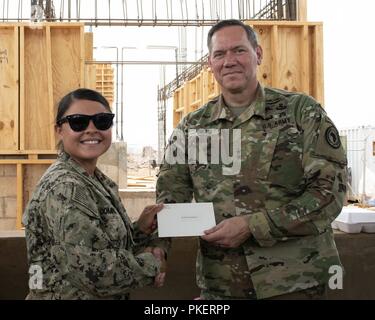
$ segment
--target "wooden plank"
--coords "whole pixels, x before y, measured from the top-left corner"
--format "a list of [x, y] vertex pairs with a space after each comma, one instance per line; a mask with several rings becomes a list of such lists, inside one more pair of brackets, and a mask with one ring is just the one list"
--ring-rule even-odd
[[277, 53], [277, 63], [280, 71], [277, 79], [278, 87], [285, 90], [292, 91], [296, 92], [301, 90], [301, 71], [300, 46], [300, 34], [301, 32], [299, 27], [299, 29], [287, 27], [278, 27], [278, 39], [280, 48]]
[[180, 116], [180, 112], [178, 112], [179, 106], [179, 96], [181, 91], [179, 89], [175, 91], [173, 95], [173, 127], [175, 128], [178, 124], [180, 120], [181, 114]]
[[80, 80], [79, 87], [83, 87], [84, 86], [85, 74], [85, 46], [84, 29], [84, 25], [82, 24], [80, 28], [80, 40], [79, 38], [80, 44]]
[[18, 28], [15, 26], [4, 27], [0, 25], [0, 137], [0, 149], [14, 150], [19, 148], [18, 125], [19, 110], [18, 109], [19, 100], [18, 91], [19, 90], [18, 85], [19, 78], [18, 73], [19, 56], [18, 49]]
[[19, 29], [19, 41], [20, 45], [19, 52], [19, 80], [20, 78], [19, 87], [19, 150], [26, 150], [25, 133], [25, 76], [25, 39], [24, 34], [25, 36], [25, 29], [23, 25]]
[[22, 224], [23, 206], [23, 168], [22, 164], [18, 163], [17, 164], [17, 174], [16, 178], [17, 192], [16, 200], [17, 204], [16, 227], [18, 230], [22, 228]]
[[57, 160], [53, 159], [40, 159], [36, 160], [24, 159], [10, 159], [4, 160], [0, 159], [0, 164], [8, 165], [19, 164], [28, 164], [32, 165], [45, 164], [51, 164], [55, 162]]
[[24, 128], [25, 149], [50, 149], [52, 137], [50, 127], [53, 123], [49, 113], [50, 101], [47, 90], [49, 85], [48, 78], [47, 53], [46, 28], [37, 29], [26, 27], [24, 29], [24, 80], [24, 121], [20, 123]]
[[53, 77], [53, 104], [55, 107], [60, 99], [69, 92], [78, 88], [81, 87], [81, 76], [84, 76], [84, 70], [82, 69], [82, 65], [84, 50], [83, 42], [81, 28], [75, 28], [57, 27], [58, 26], [51, 28], [51, 49], [53, 60], [52, 59]]
[[272, 86], [272, 41], [272, 27], [266, 26], [255, 26], [254, 29], [257, 33], [259, 37], [259, 43], [263, 50], [263, 58], [262, 62], [260, 66], [258, 66], [257, 76], [262, 85], [267, 86]]
[[[53, 91], [53, 87], [52, 64], [52, 50], [51, 45], [52, 47], [51, 38], [51, 29], [49, 25], [47, 25], [46, 28], [46, 58], [47, 70], [48, 88], [47, 92], [48, 96], [48, 109], [46, 110], [48, 113], [51, 123], [54, 123], [54, 111], [53, 104], [54, 106]], [[49, 129], [49, 133], [51, 138], [50, 141], [50, 145], [49, 149], [54, 150], [56, 145], [54, 136], [55, 136], [54, 126], [50, 124]]]
[[[51, 27], [63, 27], [67, 29], [71, 28], [75, 28], [83, 26], [85, 24], [78, 22], [44, 22], [38, 23], [22, 22], [18, 22], [16, 23], [9, 23], [8, 25], [14, 25], [16, 24], [17, 26], [24, 27], [39, 28], [39, 29], [43, 28], [47, 25], [49, 25]], [[6, 22], [4, 25], [7, 25]]]
[[298, 20], [302, 22], [303, 22], [307, 21], [307, 0], [298, 0]]
[[309, 72], [309, 51], [308, 44], [309, 46], [308, 35], [308, 27], [304, 25], [301, 29], [300, 49], [301, 65], [301, 86], [300, 90], [308, 95], [311, 95], [309, 82], [310, 81]]
[[85, 52], [84, 57], [86, 61], [92, 61], [93, 59], [93, 32], [85, 32], [84, 34], [84, 38]]
[[272, 78], [271, 82], [273, 87], [279, 87], [279, 66], [277, 58], [279, 48], [278, 27], [279, 26], [276, 25], [272, 26], [271, 39], [271, 68]]
[[314, 54], [315, 58], [313, 62], [314, 68], [314, 75], [315, 79], [314, 86], [314, 97], [324, 106], [324, 73], [323, 50], [323, 33], [321, 24], [314, 27], [315, 31], [314, 40]]
[[[71, 28], [67, 28], [64, 26], [55, 26], [51, 28], [51, 38], [52, 66], [53, 88], [53, 99], [50, 108], [52, 117], [50, 118], [49, 123], [54, 124], [54, 116], [57, 111], [57, 105], [61, 98], [69, 92], [81, 87], [85, 81], [80, 78], [84, 76], [84, 71], [82, 68], [83, 64], [84, 46], [82, 49], [83, 38], [83, 34], [81, 27]], [[57, 144], [58, 140], [54, 133], [54, 129], [51, 125], [53, 132], [51, 143], [51, 149], [54, 149]]]
[[95, 64], [91, 64], [89, 65], [85, 65], [85, 76], [84, 87], [87, 88], [91, 89], [96, 90], [96, 66]]
[[208, 98], [209, 100], [217, 96], [218, 86], [217, 82], [216, 81], [213, 73], [211, 69], [208, 69], [208, 86], [209, 90], [208, 91]]
[[293, 27], [297, 27], [297, 28], [302, 26], [305, 25], [309, 26], [322, 25], [322, 22], [315, 22], [301, 21], [297, 21], [271, 20], [259, 20], [255, 21], [251, 20], [249, 21], [245, 21], [246, 24], [251, 25], [254, 27], [261, 26], [279, 26], [283, 27], [287, 26], [293, 28]]
[[184, 115], [188, 114], [190, 111], [190, 89], [189, 82], [184, 86], [182, 95], [184, 110]]
[[56, 155], [58, 152], [55, 150], [0, 150], [0, 155], [26, 155], [33, 154], [52, 155]]
[[207, 68], [205, 68], [201, 71], [202, 83], [202, 104], [204, 104], [208, 102], [208, 73]]

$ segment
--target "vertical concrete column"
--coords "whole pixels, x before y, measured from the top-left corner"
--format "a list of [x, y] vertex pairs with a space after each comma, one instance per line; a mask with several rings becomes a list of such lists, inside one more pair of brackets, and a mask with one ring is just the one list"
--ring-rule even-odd
[[117, 142], [118, 150], [118, 181], [119, 189], [123, 189], [127, 188], [127, 146], [126, 142]]

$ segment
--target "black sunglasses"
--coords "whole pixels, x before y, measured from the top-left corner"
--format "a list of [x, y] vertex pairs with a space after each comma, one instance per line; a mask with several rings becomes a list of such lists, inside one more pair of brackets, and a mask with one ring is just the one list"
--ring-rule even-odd
[[69, 115], [57, 121], [57, 125], [60, 125], [66, 122], [68, 122], [72, 130], [76, 132], [80, 132], [86, 130], [89, 125], [90, 120], [92, 120], [95, 126], [99, 130], [108, 130], [113, 124], [113, 119], [115, 115], [112, 113], [97, 113], [99, 114], [89, 115], [77, 114]]

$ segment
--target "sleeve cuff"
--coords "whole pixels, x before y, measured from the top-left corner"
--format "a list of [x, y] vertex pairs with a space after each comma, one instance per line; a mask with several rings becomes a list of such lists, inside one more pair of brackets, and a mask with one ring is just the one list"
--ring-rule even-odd
[[157, 259], [154, 257], [152, 253], [142, 253], [138, 255], [137, 254], [138, 261], [139, 259], [143, 260], [143, 264], [144, 272], [148, 277], [155, 277], [160, 271], [161, 266], [161, 262]]
[[252, 214], [248, 215], [248, 221], [250, 230], [252, 235], [259, 245], [263, 247], [270, 247], [274, 245], [277, 241], [275, 237], [273, 237], [271, 233], [271, 229], [268, 221], [267, 218], [263, 212], [259, 212]]

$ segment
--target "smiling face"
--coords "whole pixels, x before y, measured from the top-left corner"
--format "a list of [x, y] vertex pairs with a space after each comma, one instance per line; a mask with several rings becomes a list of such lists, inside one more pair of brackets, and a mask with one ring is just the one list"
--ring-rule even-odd
[[240, 93], [249, 88], [256, 87], [258, 82], [256, 77], [257, 65], [260, 65], [262, 57], [262, 50], [259, 46], [254, 49], [249, 40], [244, 29], [240, 26], [226, 26], [214, 33], [211, 40], [210, 52], [208, 61], [216, 79], [220, 85], [224, 94], [228, 92], [233, 94]]
[[[111, 139], [112, 135], [111, 128], [107, 130], [98, 130], [93, 123], [91, 119], [89, 125], [84, 131], [76, 132], [71, 129], [69, 123], [66, 122], [56, 127], [56, 131], [62, 142], [64, 147], [64, 151], [67, 153], [77, 162], [91, 174], [95, 168], [98, 157], [105, 153], [111, 145]], [[87, 100], [74, 100], [65, 113], [63, 117], [70, 115], [76, 114], [93, 115], [99, 113], [109, 113], [109, 111], [99, 102]]]

